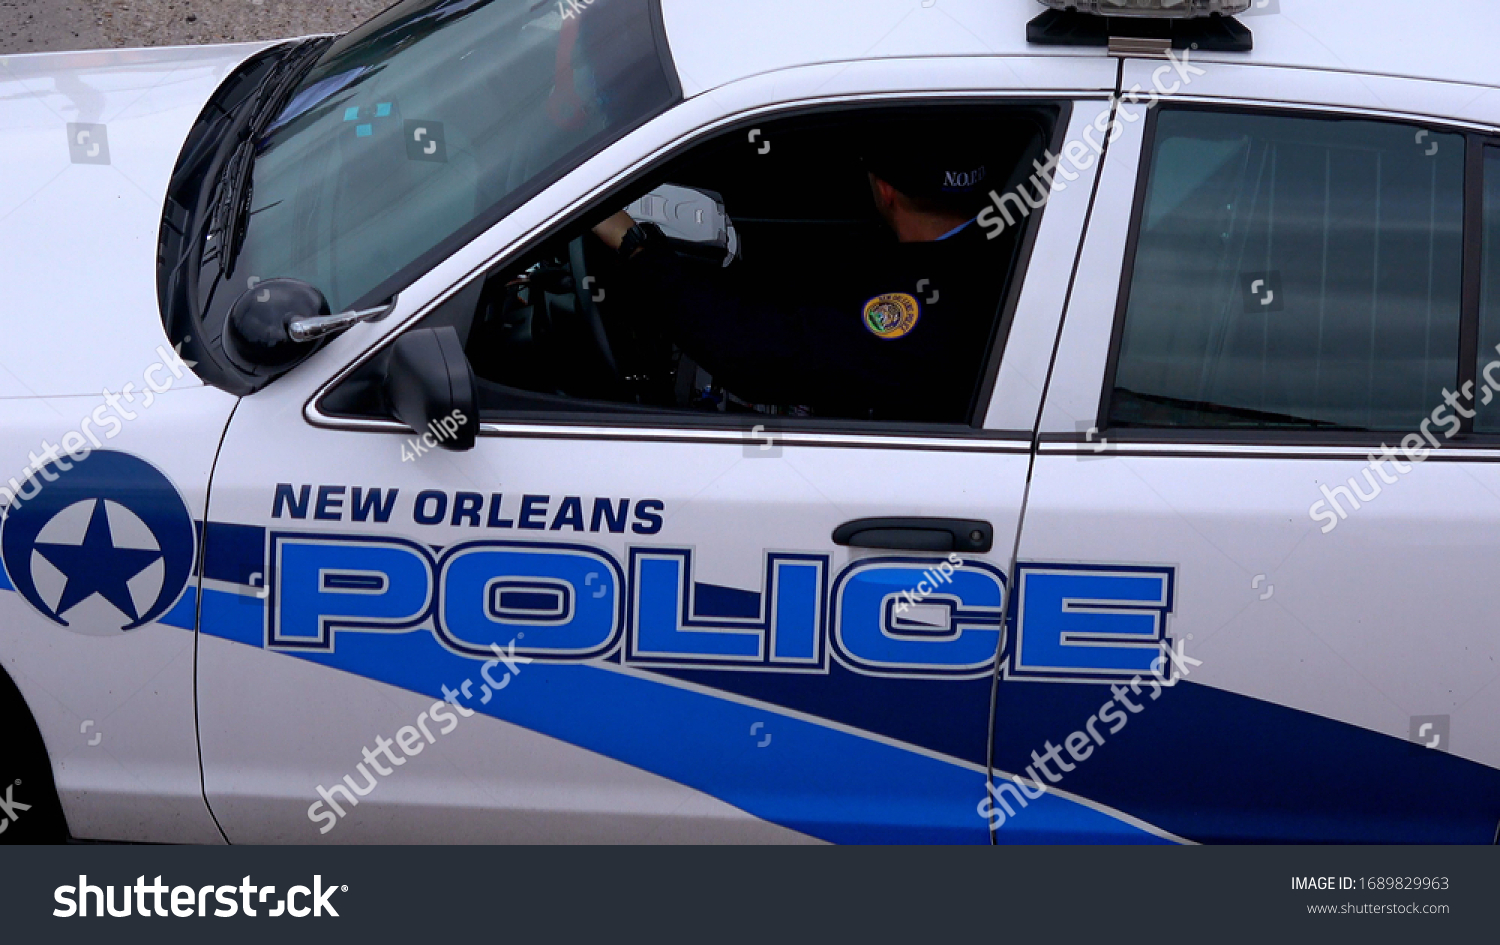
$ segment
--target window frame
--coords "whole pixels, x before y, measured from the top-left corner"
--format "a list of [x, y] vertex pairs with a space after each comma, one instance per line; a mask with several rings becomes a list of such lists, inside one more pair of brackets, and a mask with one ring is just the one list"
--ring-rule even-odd
[[[1046, 219], [1046, 205], [1030, 215], [1016, 251], [1015, 273], [1002, 296], [993, 320], [987, 353], [965, 423], [919, 423], [759, 415], [754, 413], [681, 412], [655, 408], [542, 412], [485, 411], [481, 417], [479, 436], [546, 436], [641, 439], [715, 443], [742, 442], [757, 429], [797, 437], [782, 442], [891, 446], [928, 449], [933, 439], [956, 441], [1032, 441], [1032, 431], [988, 430], [984, 426], [1038, 234]], [[319, 385], [305, 405], [303, 413], [319, 427], [364, 432], [408, 431], [405, 425], [389, 418], [355, 417], [326, 411], [324, 401], [344, 382], [451, 299], [503, 267], [513, 265], [583, 217], [599, 213], [619, 202], [610, 196], [631, 190], [684, 154], [711, 141], [772, 122], [831, 112], [912, 108], [1052, 107], [1058, 114], [1046, 146], [1056, 154], [1063, 145], [1074, 109], [1081, 100], [1094, 98], [1089, 92], [1051, 90], [1043, 92], [1005, 91], [996, 93], [891, 91], [837, 99], [769, 105], [702, 126], [656, 150], [628, 172], [602, 184], [596, 196], [551, 220], [428, 300], [402, 326]], [[948, 448], [967, 449], [956, 442]], [[966, 448], [985, 448], [977, 442]]]
[[[1477, 375], [1483, 224], [1483, 160], [1485, 147], [1500, 147], [1500, 133], [1471, 123], [1423, 115], [1406, 116], [1351, 108], [1328, 108], [1203, 101], [1184, 101], [1159, 105], [1149, 111], [1143, 129], [1140, 168], [1136, 178], [1109, 346], [1095, 420], [1102, 436], [1121, 443], [1172, 443], [1355, 447], [1388, 445], [1410, 431], [1366, 431], [1274, 429], [1230, 429], [1211, 427], [1121, 427], [1108, 425], [1117, 375], [1146, 202], [1155, 166], [1159, 115], [1165, 110], [1311, 119], [1323, 121], [1356, 121], [1379, 122], [1462, 136], [1464, 140], [1463, 220], [1457, 382], [1459, 391]], [[1449, 440], [1455, 445], [1500, 447], [1500, 434], [1475, 434], [1472, 419], [1461, 417], [1461, 431]]]
[[[1492, 152], [1500, 164], [1500, 132], [1492, 135], [1480, 135], [1470, 140], [1466, 156], [1466, 186], [1471, 179], [1475, 185], [1466, 189], [1464, 259], [1465, 273], [1472, 271], [1475, 277], [1464, 285], [1465, 314], [1472, 310], [1472, 330], [1464, 334], [1462, 339], [1469, 345], [1461, 365], [1461, 382], [1473, 381], [1478, 394], [1480, 357], [1479, 336], [1482, 329], [1484, 276], [1484, 241], [1486, 226], [1484, 215], [1487, 184], [1486, 175], [1487, 155]], [[1487, 433], [1474, 430], [1474, 418], [1463, 418], [1462, 434], [1477, 445], [1500, 445], [1500, 431]], [[1500, 176], [1494, 184], [1500, 189]]]

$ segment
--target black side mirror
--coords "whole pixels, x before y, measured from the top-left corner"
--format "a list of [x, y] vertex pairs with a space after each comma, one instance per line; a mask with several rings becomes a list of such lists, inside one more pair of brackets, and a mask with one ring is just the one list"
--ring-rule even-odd
[[311, 284], [293, 279], [269, 279], [249, 288], [233, 304], [229, 311], [222, 335], [222, 344], [229, 361], [242, 371], [253, 373], [258, 369], [287, 368], [310, 355], [317, 347], [316, 340], [295, 340], [290, 330], [294, 321], [330, 316], [330, 308], [323, 294]]
[[313, 285], [297, 279], [277, 278], [260, 282], [246, 290], [231, 306], [222, 335], [222, 347], [231, 364], [247, 373], [290, 368], [312, 354], [322, 339], [364, 321], [378, 320], [391, 310], [393, 302], [374, 309], [333, 314], [324, 295]]
[[387, 364], [383, 386], [387, 403], [396, 417], [418, 433], [430, 435], [440, 447], [453, 451], [467, 451], [474, 447], [479, 427], [477, 403], [477, 381], [456, 330], [451, 326], [411, 330], [394, 342]]

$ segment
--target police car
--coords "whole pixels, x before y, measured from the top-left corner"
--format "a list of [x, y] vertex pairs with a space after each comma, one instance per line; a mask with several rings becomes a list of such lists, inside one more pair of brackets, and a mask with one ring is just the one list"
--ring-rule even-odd
[[[1486, 0], [1456, 0], [1440, 13], [1393, 0], [926, 0], [708, 4], [674, 0], [405, 0], [348, 35], [268, 44], [29, 55], [0, 59], [0, 447], [2, 838], [190, 842], [1493, 842], [1500, 820], [1500, 554], [1500, 65], [1491, 48], [1500, 13]], [[994, 145], [981, 225], [997, 244], [998, 310], [946, 312], [940, 283], [896, 292], [903, 332], [948, 317], [993, 323], [966, 422], [890, 422], [765, 405], [726, 387], [671, 338], [640, 329], [650, 304], [587, 230], [621, 207], [660, 224], [686, 263], [777, 296], [810, 270], [857, 264], [838, 250], [876, 224], [850, 142], [919, 149], [898, 130], [913, 116], [982, 131]]]

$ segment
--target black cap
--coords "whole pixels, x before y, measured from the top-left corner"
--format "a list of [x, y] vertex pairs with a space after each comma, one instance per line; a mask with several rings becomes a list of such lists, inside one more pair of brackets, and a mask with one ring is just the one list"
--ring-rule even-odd
[[861, 157], [866, 169], [910, 197], [959, 201], [986, 192], [992, 169], [993, 156], [971, 136], [940, 129], [903, 127], [891, 129], [876, 142], [867, 141]]

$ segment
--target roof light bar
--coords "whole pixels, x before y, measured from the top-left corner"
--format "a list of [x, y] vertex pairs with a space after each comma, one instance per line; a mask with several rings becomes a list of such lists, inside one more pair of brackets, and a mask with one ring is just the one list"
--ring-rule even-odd
[[1104, 46], [1123, 54], [1137, 54], [1154, 48], [1160, 55], [1168, 48], [1228, 52], [1250, 52], [1253, 48], [1253, 35], [1232, 16], [1248, 10], [1254, 0], [1039, 0], [1050, 8], [1027, 24], [1028, 43], [1057, 46]]
[[1130, 16], [1164, 18], [1188, 18], [1215, 15], [1235, 15], [1246, 11], [1252, 6], [1252, 0], [1040, 0], [1044, 4], [1056, 10], [1106, 16]]

